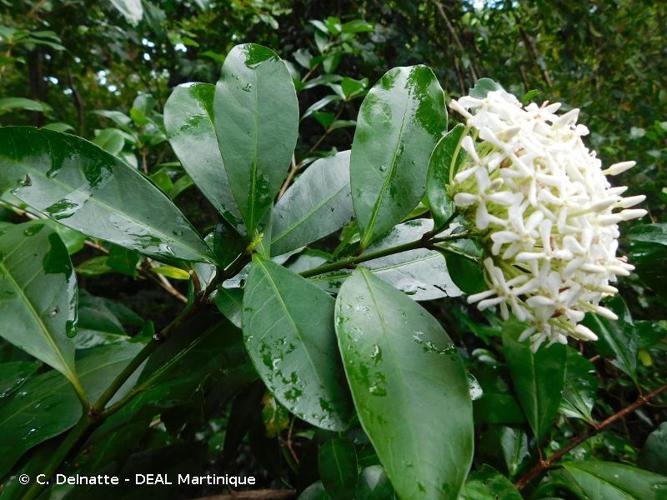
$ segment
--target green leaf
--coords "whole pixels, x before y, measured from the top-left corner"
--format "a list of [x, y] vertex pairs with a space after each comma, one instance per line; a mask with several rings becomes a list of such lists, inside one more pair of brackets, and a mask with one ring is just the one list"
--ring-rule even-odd
[[[364, 266], [372, 270], [374, 274], [410, 296], [413, 300], [420, 301], [434, 300], [439, 298], [460, 296], [461, 292], [451, 279], [445, 259], [438, 251], [426, 249], [415, 249], [386, 256], [366, 262]], [[433, 221], [429, 219], [414, 219], [397, 225], [380, 240], [368, 247], [367, 253], [378, 251], [402, 244], [416, 241], [433, 229]]]
[[0, 363], [0, 403], [4, 399], [8, 397], [24, 384], [29, 377], [36, 372], [40, 366], [39, 362], [19, 361]]
[[354, 208], [362, 233], [362, 247], [366, 247], [373, 241], [403, 219], [417, 204], [424, 194], [429, 158], [434, 147], [447, 125], [447, 115], [444, 103], [444, 94], [432, 70], [424, 66], [394, 68], [388, 71], [366, 96], [361, 106], [351, 154], [351, 185]]
[[474, 374], [483, 391], [482, 397], [474, 401], [474, 415], [476, 424], [486, 423], [497, 424], [521, 424], [525, 422], [521, 408], [514, 397], [508, 384], [503, 378], [500, 371], [497, 367], [488, 365], [477, 369]]
[[213, 119], [213, 105], [215, 90], [215, 85], [203, 83], [190, 83], [181, 85], [175, 88], [166, 103], [164, 109], [164, 123], [169, 141], [184, 168], [197, 186], [216, 209], [230, 224], [242, 232], [243, 226], [239, 210], [231, 193], [229, 182], [217, 141]]
[[499, 499], [506, 500], [523, 500], [521, 494], [507, 478], [488, 465], [484, 464], [481, 468], [470, 475], [458, 500], [495, 500]]
[[274, 197], [279, 190], [291, 160], [298, 135], [299, 109], [293, 82], [286, 65], [273, 50], [255, 44], [245, 44], [234, 47], [227, 56], [215, 91], [214, 110], [216, 132], [224, 164], [233, 194], [245, 223], [249, 235], [253, 234], [270, 208]]
[[398, 495], [403, 498], [456, 498], [472, 461], [473, 439], [472, 407], [467, 378], [456, 348], [436, 319], [411, 299], [363, 268], [358, 268], [342, 287], [336, 303], [336, 331], [346, 373], [359, 419]]
[[614, 356], [613, 364], [636, 381], [637, 377], [638, 336], [636, 332], [632, 318], [626, 304], [621, 297], [617, 296], [608, 300], [604, 305], [615, 313], [620, 318], [616, 320], [611, 320], [598, 315], [588, 314], [583, 323], [599, 336], [598, 346], [602, 354], [608, 356]]
[[111, 154], [114, 155], [118, 155], [123, 150], [125, 143], [125, 138], [121, 130], [112, 128], [108, 128], [100, 131], [93, 140], [92, 142]]
[[541, 347], [535, 354], [531, 351], [529, 342], [519, 342], [518, 338], [524, 328], [523, 324], [517, 323], [506, 323], [503, 329], [503, 350], [511, 375], [515, 393], [537, 440], [541, 442], [547, 435], [551, 429], [561, 403], [567, 363], [567, 354], [564, 344], [555, 344], [548, 347]]
[[426, 191], [427, 199], [436, 227], [441, 228], [451, 219], [455, 211], [455, 207], [447, 192], [450, 180], [450, 172], [455, 171], [464, 159], [464, 153], [460, 147], [460, 142], [465, 130], [465, 125], [458, 124], [451, 130], [437, 143], [430, 157], [426, 185]]
[[315, 426], [331, 430], [345, 430], [351, 417], [347, 393], [339, 366], [333, 323], [334, 301], [328, 294], [306, 280], [277, 264], [255, 256], [250, 270], [243, 300], [243, 330], [246, 347], [255, 366], [263, 381], [281, 403], [294, 414]]
[[[4, 475], [24, 453], [34, 446], [64, 432], [76, 424], [82, 413], [82, 407], [74, 391], [67, 380], [57, 371], [50, 371], [31, 378], [7, 401], [0, 408], [0, 427], [2, 431], [0, 442], [0, 477]], [[97, 399], [110, 382], [142, 348], [142, 344], [124, 343], [105, 346], [85, 351], [80, 359], [77, 359], [77, 369], [86, 392], [92, 400]], [[129, 388], [129, 384], [115, 396], [119, 397]]]
[[122, 14], [131, 25], [136, 25], [141, 21], [144, 12], [141, 0], [111, 0], [111, 4]]
[[667, 494], [667, 477], [626, 465], [610, 462], [598, 461], [564, 462], [563, 467], [571, 479], [586, 494], [586, 498], [590, 500], [659, 500], [665, 498]]
[[488, 289], [484, 275], [484, 271], [481, 261], [483, 254], [483, 250], [475, 240], [467, 239], [457, 239], [457, 240], [436, 245], [436, 248], [444, 254], [451, 279], [461, 291], [467, 294], [473, 294]]
[[500, 446], [502, 451], [502, 455], [509, 474], [512, 477], [516, 476], [524, 463], [531, 456], [528, 447], [528, 438], [525, 432], [511, 427], [504, 426], [499, 430]]
[[353, 213], [349, 181], [349, 151], [338, 153], [334, 156], [317, 160], [301, 175], [278, 202], [273, 211], [272, 241], [271, 248], [273, 254], [280, 255], [318, 240], [338, 230], [351, 219]]
[[299, 496], [297, 500], [330, 500], [331, 498], [327, 493], [322, 482], [319, 481], [312, 484], [305, 489]]
[[322, 482], [328, 494], [335, 500], [351, 500], [355, 498], [355, 489], [357, 482], [358, 475], [356, 450], [354, 445], [351, 441], [341, 438], [333, 438], [322, 444], [319, 449], [319, 471]]
[[135, 169], [87, 141], [71, 135], [26, 127], [8, 127], [0, 129], [0, 193], [8, 190], [26, 204], [48, 215], [62, 224], [86, 234], [157, 258], [196, 261], [212, 260], [209, 249], [175, 205]]
[[667, 475], [667, 422], [663, 422], [660, 426], [649, 435], [639, 454], [638, 460], [638, 464], [644, 468], [660, 474]]
[[393, 488], [389, 480], [382, 467], [378, 465], [372, 465], [362, 469], [357, 486], [355, 500], [387, 500], [395, 498]]
[[227, 288], [220, 286], [213, 297], [213, 302], [221, 313], [233, 324], [238, 328], [242, 328], [243, 300], [243, 289], [239, 288]]
[[485, 98], [489, 92], [499, 90], [503, 88], [498, 83], [493, 80], [489, 78], [479, 78], [472, 89], [469, 90], [469, 95], [476, 98], [481, 99]]
[[560, 407], [560, 412], [567, 417], [582, 419], [590, 423], [595, 423], [591, 413], [593, 408], [598, 385], [595, 367], [592, 363], [576, 350], [568, 346], [567, 351], [567, 366], [563, 396]]
[[8, 112], [19, 109], [20, 110], [33, 111], [45, 113], [51, 111], [51, 107], [44, 103], [30, 99], [17, 97], [9, 97], [5, 98], [0, 98], [0, 116]]
[[74, 335], [77, 318], [77, 286], [74, 272], [67, 250], [56, 232], [45, 221], [36, 221], [17, 225], [7, 225], [0, 227], [0, 335], [13, 344], [62, 373], [75, 385], [80, 386], [74, 365], [74, 344], [70, 336]]

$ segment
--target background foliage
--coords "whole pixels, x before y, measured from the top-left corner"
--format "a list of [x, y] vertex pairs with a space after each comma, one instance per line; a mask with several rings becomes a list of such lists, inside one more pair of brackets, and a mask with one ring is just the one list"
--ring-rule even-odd
[[[135, 166], [177, 205], [202, 234], [210, 234], [217, 258], [235, 255], [230, 228], [218, 225], [216, 210], [208, 200], [216, 195], [199, 191], [173, 151], [177, 149], [164, 106], [176, 85], [193, 81], [216, 84], [225, 55], [238, 43], [253, 42], [275, 49], [287, 62], [296, 86], [300, 114], [299, 133], [289, 178], [335, 165], [352, 143], [361, 102], [371, 86], [390, 68], [418, 64], [430, 65], [449, 98], [465, 94], [479, 77], [489, 76], [524, 99], [559, 101], [582, 110], [582, 120], [592, 132], [589, 141], [606, 163], [634, 158], [640, 165], [619, 179], [634, 194], [648, 194], [649, 219], [624, 229], [623, 249], [638, 270], [621, 285], [622, 298], [610, 304], [622, 319], [616, 322], [591, 317], [589, 326], [602, 338], [598, 344], [564, 350], [539, 363], [545, 394], [523, 388], [526, 350], [514, 341], [514, 328], [468, 307], [448, 289], [444, 293], [419, 283], [419, 269], [411, 268], [411, 284], [402, 290], [438, 299], [422, 303], [438, 319], [457, 348], [480, 396], [474, 401], [475, 457], [463, 495], [467, 498], [519, 498], [511, 483], [518, 483], [527, 498], [612, 498], [610, 491], [621, 498], [614, 474], [631, 483], [635, 469], [612, 469], [592, 460], [616, 462], [667, 475], [665, 397], [646, 402], [636, 399], [667, 383], [665, 365], [667, 230], [663, 224], [667, 199], [667, 62], [664, 32], [667, 4], [645, 0], [476, 2], [193, 0], [160, 0], [92, 2], [72, 0], [0, 1], [0, 125], [32, 125], [84, 136], [121, 160]], [[334, 421], [327, 432], [308, 424], [308, 415], [293, 416], [282, 406], [290, 394], [269, 393], [244, 355], [241, 337], [211, 307], [193, 316], [174, 341], [157, 347], [139, 378], [137, 396], [89, 435], [80, 454], [66, 462], [68, 472], [180, 471], [255, 474], [264, 488], [292, 488], [307, 498], [391, 498], [393, 489], [379, 463], [389, 445], [370, 441], [358, 424], [341, 434]], [[203, 288], [178, 261], [157, 262], [125, 248], [86, 237], [53, 224], [69, 250], [78, 278], [78, 349], [112, 345], [119, 335], [133, 338], [109, 366], [99, 368], [94, 350], [77, 362], [80, 382], [91, 395], [103, 392], [100, 380], [111, 380], [142, 343], [171, 322], [185, 300]], [[0, 354], [0, 415], [15, 415], [18, 394], [51, 409], [60, 421], [37, 426], [40, 412], [0, 420], [0, 475], [4, 476], [2, 498], [17, 494], [16, 473], [40, 470], [62, 438], [56, 437], [80, 418], [77, 396], [64, 379], [2, 340]], [[347, 228], [287, 262], [294, 272], [307, 271], [343, 253], [355, 230]], [[430, 229], [422, 220], [395, 226], [391, 242], [376, 242], [369, 250], [414, 240]], [[240, 325], [238, 287], [218, 293], [214, 302], [231, 322]], [[30, 219], [31, 209], [3, 198], [0, 220], [17, 223]], [[220, 491], [206, 486], [181, 490], [165, 489], [158, 494], [193, 497]], [[575, 447], [547, 473], [538, 464], [574, 441]], [[355, 275], [345, 287], [379, 287], [391, 302], [392, 291]], [[46, 256], [53, 252], [46, 233], [35, 234], [32, 245]], [[549, 364], [568, 358], [565, 380], [555, 382]], [[286, 252], [304, 245], [289, 235], [280, 237], [280, 248]], [[264, 262], [265, 277], [288, 280], [273, 263]], [[73, 352], [60, 362], [44, 361], [67, 375]], [[559, 409], [549, 404], [549, 394], [564, 388]], [[327, 286], [337, 289], [345, 275], [327, 275]], [[91, 491], [76, 489], [53, 493], [85, 498]], [[380, 262], [374, 274], [390, 273], [395, 262]], [[463, 264], [450, 254], [447, 260], [452, 276]], [[638, 410], [604, 420], [639, 400]], [[525, 479], [537, 463], [542, 483]], [[600, 483], [611, 489], [597, 497], [590, 492]], [[185, 356], [172, 357], [200, 333]], [[262, 279], [256, 266], [247, 283]], [[437, 423], [421, 422], [438, 435]], [[624, 494], [642, 499], [640, 488]], [[9, 328], [7, 318], [0, 318], [0, 328]], [[159, 258], [160, 250], [142, 252]], [[578, 437], [595, 434], [579, 444]], [[441, 283], [451, 279], [444, 270]]]

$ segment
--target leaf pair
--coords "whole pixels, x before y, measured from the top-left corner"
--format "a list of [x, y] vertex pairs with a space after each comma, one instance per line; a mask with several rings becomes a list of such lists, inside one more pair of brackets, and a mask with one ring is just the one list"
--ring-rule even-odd
[[261, 257], [256, 257], [251, 267], [244, 299], [243, 325], [246, 347], [262, 379], [280, 402], [296, 415], [314, 425], [330, 430], [341, 431], [347, 428], [351, 419], [350, 397], [340, 369], [341, 360], [357, 414], [396, 490], [403, 497], [456, 497], [470, 465], [473, 444], [472, 413], [468, 384], [457, 350], [435, 318], [408, 297], [364, 269], [357, 270], [345, 282], [336, 301], [315, 285], [284, 268]]
[[255, 44], [246, 44], [234, 47], [227, 56], [217, 86], [200, 83], [182, 85], [176, 88], [165, 105], [165, 126], [172, 145], [187, 172], [206, 197], [226, 220], [240, 231], [250, 236], [262, 225], [285, 176], [292, 157], [298, 134], [298, 103], [293, 83], [285, 64], [272, 50]]

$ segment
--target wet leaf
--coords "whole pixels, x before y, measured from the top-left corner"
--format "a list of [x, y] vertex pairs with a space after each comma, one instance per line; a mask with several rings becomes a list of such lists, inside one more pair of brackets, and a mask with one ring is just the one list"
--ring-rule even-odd
[[213, 297], [213, 302], [221, 313], [233, 324], [238, 328], [242, 328], [243, 300], [243, 288], [227, 288], [220, 286]]
[[87, 141], [71, 135], [26, 127], [7, 127], [0, 129], [0, 193], [9, 190], [26, 204], [44, 213], [64, 225], [88, 235], [161, 259], [179, 259], [191, 261], [211, 260], [209, 249], [175, 205], [135, 169]]
[[523, 497], [510, 481], [510, 480], [488, 465], [484, 464], [481, 468], [470, 475], [458, 500], [522, 500]]
[[0, 335], [16, 346], [64, 374], [74, 384], [79, 384], [74, 364], [74, 343], [70, 337], [74, 335], [77, 318], [77, 288], [76, 279], [67, 250], [58, 235], [46, 222], [35, 221], [17, 225], [8, 225], [0, 228]]
[[[437, 251], [426, 249], [413, 249], [367, 261], [363, 265], [372, 270], [374, 274], [410, 296], [413, 300], [420, 301], [434, 300], [439, 298], [460, 296], [461, 292], [449, 276], [449, 271], [444, 257]], [[369, 247], [364, 253], [368, 254], [398, 245], [416, 241], [433, 228], [433, 221], [429, 219], [415, 219], [404, 223], [396, 225], [388, 234]], [[344, 279], [351, 273], [347, 270], [341, 270], [312, 277], [312, 281], [332, 293], [336, 293], [342, 284]]]
[[216, 133], [232, 192], [244, 221], [249, 235], [253, 234], [270, 208], [273, 200], [286, 176], [296, 143], [298, 132], [299, 110], [294, 85], [286, 65], [271, 49], [255, 44], [245, 44], [234, 47], [227, 56], [223, 65], [221, 77], [216, 86], [214, 101], [214, 112]]
[[[81, 415], [82, 407], [74, 391], [68, 381], [57, 371], [50, 371], [31, 378], [8, 400], [0, 408], [0, 472], [0, 476], [4, 475], [24, 453], [34, 446], [67, 430], [76, 424]], [[109, 383], [142, 348], [141, 344], [124, 343], [105, 346], [85, 351], [77, 361], [77, 369], [86, 392], [91, 399], [97, 399]], [[118, 393], [117, 398], [129, 388], [127, 385]]]
[[595, 367], [590, 361], [573, 348], [567, 347], [567, 368], [563, 396], [560, 407], [560, 412], [567, 417], [582, 419], [590, 423], [595, 423], [591, 413], [594, 405], [598, 384]]
[[405, 498], [455, 498], [463, 483], [472, 459], [473, 439], [472, 407], [466, 374], [456, 348], [436, 319], [410, 298], [375, 276], [367, 269], [359, 268], [345, 282], [336, 301], [336, 331], [347, 378], [350, 385], [358, 417], [398, 495]]
[[447, 189], [450, 181], [450, 171], [456, 171], [464, 158], [464, 153], [460, 146], [460, 142], [466, 127], [462, 124], [458, 124], [447, 133], [436, 145], [430, 157], [426, 185], [427, 201], [437, 228], [442, 228], [454, 214], [455, 206], [447, 193]]
[[243, 300], [243, 330], [246, 347], [255, 366], [263, 381], [281, 403], [294, 414], [315, 426], [331, 430], [342, 430], [346, 428], [351, 417], [349, 399], [340, 368], [333, 324], [334, 301], [328, 294], [306, 280], [277, 264], [255, 256], [248, 278]]
[[362, 234], [362, 247], [366, 247], [410, 213], [424, 195], [429, 158], [434, 147], [447, 125], [447, 115], [444, 103], [444, 94], [433, 72], [426, 66], [399, 67], [388, 71], [366, 96], [360, 110], [351, 153], [351, 186], [354, 208]]
[[341, 438], [333, 438], [322, 444], [319, 449], [319, 468], [320, 476], [327, 492], [333, 500], [351, 500], [355, 498], [355, 489], [357, 482], [358, 475], [357, 462], [357, 456], [354, 444], [349, 440]]
[[349, 182], [349, 150], [316, 161], [300, 176], [277, 203], [273, 211], [273, 221], [271, 250], [273, 255], [280, 255], [318, 240], [338, 230], [350, 220], [353, 214]]
[[19, 361], [0, 363], [0, 402], [8, 397], [24, 384], [29, 377], [36, 372], [40, 366], [39, 362]]
[[598, 345], [600, 350], [603, 355], [614, 357], [613, 363], [620, 369], [636, 381], [637, 375], [638, 336], [631, 316], [626, 304], [621, 297], [617, 296], [606, 301], [605, 306], [613, 311], [620, 319], [612, 320], [593, 314], [588, 314], [583, 322], [599, 336]]
[[567, 363], [567, 354], [564, 344], [555, 344], [548, 347], [542, 346], [535, 354], [531, 351], [529, 342], [519, 342], [518, 337], [524, 329], [524, 325], [517, 323], [506, 323], [503, 329], [503, 350], [511, 375], [515, 393], [531, 428], [537, 440], [542, 441], [547, 435], [551, 429], [561, 403]]
[[638, 462], [642, 467], [649, 470], [663, 475], [667, 475], [667, 422], [662, 422], [660, 426], [649, 435], [639, 453]]
[[563, 467], [569, 477], [584, 493], [591, 500], [657, 500], [664, 499], [667, 494], [667, 477], [623, 464], [600, 461], [564, 462]]
[[362, 469], [357, 486], [355, 500], [390, 500], [395, 498], [394, 492], [393, 488], [382, 467], [378, 465], [372, 465]]
[[232, 194], [227, 175], [217, 141], [213, 119], [213, 105], [215, 85], [203, 83], [189, 83], [176, 87], [165, 104], [164, 113], [165, 127], [169, 141], [184, 168], [197, 186], [216, 209], [232, 226], [243, 232], [243, 226], [240, 213]]

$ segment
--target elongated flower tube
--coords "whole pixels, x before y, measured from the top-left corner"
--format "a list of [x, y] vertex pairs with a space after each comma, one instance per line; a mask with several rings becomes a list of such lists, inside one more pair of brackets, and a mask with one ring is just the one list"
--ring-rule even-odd
[[633, 167], [635, 162], [616, 163], [603, 170], [601, 162], [582, 140], [589, 130], [577, 122], [579, 109], [558, 115], [559, 103], [522, 106], [515, 96], [500, 89], [488, 92], [484, 99], [467, 96], [451, 102], [450, 107], [464, 117], [469, 131], [460, 144], [467, 158], [455, 175], [448, 189], [455, 204], [477, 231], [486, 251], [484, 266], [488, 290], [468, 297], [468, 303], [476, 303], [480, 310], [497, 307], [505, 320], [511, 314], [531, 325], [521, 335], [522, 340], [530, 339], [534, 352], [544, 341], [566, 343], [568, 337], [583, 340], [597, 340], [596, 334], [580, 323], [588, 311], [615, 320], [615, 314], [599, 304], [604, 297], [618, 293], [613, 284], [619, 276], [627, 276], [634, 267], [618, 256], [619, 223], [644, 216], [647, 211], [632, 207], [644, 201], [644, 196], [620, 197], [627, 187], [612, 187], [608, 179]]

